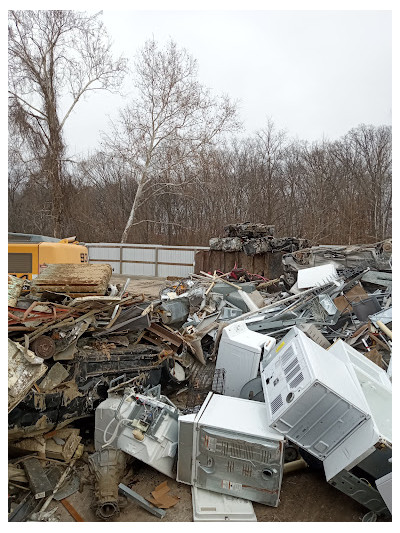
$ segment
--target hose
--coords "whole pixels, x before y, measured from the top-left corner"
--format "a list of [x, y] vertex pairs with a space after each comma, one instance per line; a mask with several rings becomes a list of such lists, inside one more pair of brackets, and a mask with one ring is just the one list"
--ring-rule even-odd
[[[103, 433], [103, 437], [104, 443], [101, 448], [103, 448], [110, 445], [115, 439], [117, 435], [118, 430], [120, 426], [123, 422], [130, 422], [131, 420], [127, 418], [118, 419], [121, 409], [122, 405], [130, 398], [136, 394], [135, 392], [131, 392], [128, 396], [122, 398], [113, 417], [107, 425]], [[111, 425], [114, 420], [118, 420], [117, 424], [110, 439], [106, 440], [106, 435]]]
[[105, 436], [108, 431], [111, 424], [117, 418], [113, 417], [110, 421], [104, 431], [103, 436], [104, 443], [101, 448], [105, 448], [105, 447], [110, 445], [115, 439], [117, 435], [118, 430], [120, 426], [123, 422], [130, 422], [130, 419], [120, 419], [117, 424], [110, 439], [106, 440]]

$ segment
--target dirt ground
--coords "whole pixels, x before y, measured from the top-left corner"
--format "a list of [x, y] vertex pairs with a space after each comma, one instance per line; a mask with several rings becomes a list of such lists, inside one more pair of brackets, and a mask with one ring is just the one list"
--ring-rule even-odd
[[[275, 508], [256, 503], [252, 503], [259, 522], [360, 522], [368, 510], [327, 483], [323, 471], [306, 469], [301, 471], [289, 473], [284, 476], [281, 490], [279, 506]], [[150, 492], [160, 483], [167, 480], [172, 494], [180, 498], [178, 504], [167, 510], [162, 522], [189, 522], [193, 520], [192, 510], [191, 487], [171, 479], [139, 461], [134, 461], [122, 482], [144, 497], [150, 496]], [[89, 473], [87, 463], [81, 459], [78, 469], [81, 479], [85, 481], [82, 492], [77, 492], [67, 499], [86, 522], [102, 522], [96, 516], [93, 506], [95, 502], [93, 479]], [[165, 286], [165, 278], [149, 278], [132, 275], [128, 291], [134, 294], [144, 294], [145, 298], [157, 298], [160, 290]], [[112, 522], [159, 522], [160, 520], [129, 500], [118, 516]], [[50, 509], [57, 505], [56, 517], [63, 522], [75, 522], [72, 517], [60, 502], [52, 502]], [[129, 276], [113, 275], [112, 283], [124, 283]]]
[[160, 289], [165, 287], [166, 278], [156, 277], [149, 278], [144, 276], [135, 276], [119, 275], [115, 274], [117, 275], [112, 275], [111, 280], [111, 284], [124, 284], [129, 277], [131, 281], [128, 286], [127, 290], [131, 293], [137, 295], [143, 294], [147, 298], [158, 298]]
[[[289, 473], [284, 476], [280, 497], [280, 505], [276, 508], [256, 503], [252, 503], [258, 522], [360, 522], [363, 516], [368, 510], [350, 498], [329, 485], [326, 481], [323, 472], [308, 469], [301, 471]], [[130, 467], [129, 472], [121, 482], [131, 486], [132, 490], [144, 497], [150, 496], [150, 492], [160, 483], [167, 480], [172, 494], [180, 498], [179, 502], [173, 507], [167, 510], [162, 522], [189, 522], [193, 521], [192, 512], [191, 487], [176, 481], [137, 461]], [[84, 486], [82, 493], [77, 492], [67, 499], [86, 522], [102, 522], [96, 516], [93, 507], [95, 500], [92, 482]], [[121, 509], [120, 515], [112, 522], [159, 522], [160, 520], [133, 502], [128, 502], [125, 508]], [[74, 522], [74, 520], [60, 502], [54, 502], [51, 507], [57, 506], [56, 515], [60, 521]], [[82, 477], [92, 480], [86, 464], [79, 473]]]

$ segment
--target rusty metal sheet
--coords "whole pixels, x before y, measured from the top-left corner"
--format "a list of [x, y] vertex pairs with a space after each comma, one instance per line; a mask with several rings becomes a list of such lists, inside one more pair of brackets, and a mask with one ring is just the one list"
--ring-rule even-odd
[[90, 295], [105, 295], [112, 273], [112, 267], [107, 264], [53, 264], [47, 266], [47, 269], [31, 282], [31, 294], [38, 294], [47, 291], [69, 294]]
[[279, 278], [283, 273], [282, 258], [285, 252], [278, 252], [271, 253], [269, 252], [258, 255], [249, 256], [242, 252], [227, 252], [216, 250], [201, 250], [195, 253], [195, 264], [194, 271], [197, 275], [202, 271], [210, 271], [219, 270], [223, 272], [230, 272], [238, 265], [249, 272], [256, 273], [270, 279]]
[[352, 304], [354, 302], [358, 302], [367, 299], [369, 296], [367, 292], [363, 288], [360, 283], [354, 287], [343, 295], [336, 297], [333, 301], [336, 306], [341, 313], [348, 312], [353, 312]]
[[9, 331], [13, 331], [11, 327], [19, 324], [28, 327], [36, 327], [43, 323], [56, 320], [62, 320], [63, 317], [72, 314], [76, 315], [73, 310], [63, 309], [41, 305], [36, 305], [35, 309], [30, 310], [30, 309], [27, 310], [8, 306], [8, 321]]

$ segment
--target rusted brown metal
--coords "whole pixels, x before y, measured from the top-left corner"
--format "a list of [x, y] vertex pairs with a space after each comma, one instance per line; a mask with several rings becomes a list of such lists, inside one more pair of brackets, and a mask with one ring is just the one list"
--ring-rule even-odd
[[31, 344], [32, 349], [36, 355], [44, 359], [48, 359], [52, 357], [55, 353], [56, 347], [54, 340], [48, 336], [42, 335], [32, 342], [32, 346]]
[[[116, 304], [112, 303], [101, 308], [93, 309], [75, 319], [71, 315], [76, 316], [77, 308], [71, 308], [71, 311], [65, 314], [62, 321], [53, 320], [49, 323], [42, 326], [34, 331], [30, 337], [30, 342], [37, 338], [41, 335], [45, 333], [54, 329], [59, 328], [63, 326], [72, 326], [77, 323], [82, 321], [98, 313], [105, 311], [112, 308]], [[124, 298], [120, 303], [124, 303], [130, 300], [130, 298]]]
[[60, 500], [61, 502], [73, 518], [78, 522], [83, 522], [85, 521], [82, 517], [76, 510], [68, 500], [69, 499], [63, 498], [65, 499]]
[[224, 272], [230, 272], [235, 266], [239, 266], [255, 274], [258, 274], [271, 279], [276, 278], [283, 274], [282, 259], [284, 252], [266, 253], [251, 256], [247, 255], [243, 252], [227, 252], [216, 250], [201, 250], [195, 253], [195, 262], [194, 273], [199, 274], [201, 270], [207, 272], [217, 270]]
[[[10, 326], [20, 325], [36, 327], [43, 323], [61, 319], [66, 316], [71, 315], [77, 316], [77, 312], [62, 308], [51, 307], [51, 304], [47, 305], [44, 305], [40, 302], [35, 302], [42, 305], [36, 305], [36, 311], [32, 306], [27, 310], [8, 306], [8, 315], [9, 319], [8, 321], [9, 331], [11, 331]], [[47, 307], [49, 311], [45, 311]]]

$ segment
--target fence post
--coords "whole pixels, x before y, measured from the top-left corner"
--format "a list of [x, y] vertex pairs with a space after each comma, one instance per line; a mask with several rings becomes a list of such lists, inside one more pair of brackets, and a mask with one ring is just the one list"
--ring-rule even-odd
[[120, 244], [120, 272], [121, 276], [123, 272], [122, 268], [123, 258], [123, 246], [124, 245]]
[[156, 245], [155, 250], [155, 277], [158, 277], [158, 248]]

